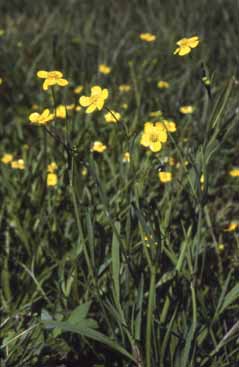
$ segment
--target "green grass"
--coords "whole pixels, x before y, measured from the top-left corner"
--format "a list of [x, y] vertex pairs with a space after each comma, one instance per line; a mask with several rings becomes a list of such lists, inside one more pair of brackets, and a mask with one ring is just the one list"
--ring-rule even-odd
[[[13, 170], [10, 165], [0, 164], [0, 232], [1, 250], [0, 265], [1, 283], [0, 358], [2, 366], [73, 366], [220, 367], [237, 366], [239, 362], [238, 315], [239, 282], [238, 278], [239, 250], [238, 231], [224, 232], [230, 222], [238, 221], [238, 178], [227, 173], [238, 165], [238, 36], [237, 1], [172, 1], [73, 1], [43, 1], [33, 7], [29, 1], [12, 1], [0, 6], [2, 21], [0, 27], [6, 31], [0, 38], [1, 62], [0, 73], [3, 83], [0, 87], [0, 133], [1, 139], [0, 156], [10, 152], [16, 158], [24, 158], [26, 170]], [[82, 110], [71, 115], [66, 124], [60, 119], [49, 125], [50, 135], [43, 126], [32, 126], [27, 119], [36, 103], [40, 109], [78, 102], [72, 90], [79, 84], [84, 85], [83, 95], [89, 95], [91, 86], [99, 85], [110, 90], [106, 106], [122, 114], [122, 123], [106, 124], [104, 119], [105, 109], [88, 115]], [[161, 109], [164, 117], [176, 121], [177, 132], [169, 134], [167, 142], [159, 153], [152, 153], [139, 144], [145, 121], [158, 121], [148, 113]], [[42, 81], [36, 77], [37, 70], [61, 70], [71, 84], [67, 87], [46, 92], [42, 91]], [[173, 55], [178, 39], [198, 35], [203, 42], [188, 55], [183, 57]], [[56, 187], [46, 187], [47, 164], [57, 162], [58, 183]], [[157, 167], [163, 164], [173, 175], [172, 183], [160, 184]], [[103, 154], [91, 153], [89, 148], [98, 139], [108, 146]], [[151, 32], [157, 35], [156, 43], [144, 43], [139, 38], [140, 32]], [[178, 111], [181, 105], [192, 105], [196, 108], [192, 115], [183, 115]], [[205, 71], [211, 80], [211, 99], [201, 79]], [[105, 63], [113, 69], [108, 76], [98, 73], [99, 63]], [[162, 91], [156, 87], [159, 80], [169, 81], [170, 88]], [[124, 83], [132, 85], [129, 93], [119, 93], [118, 86]], [[131, 152], [131, 163], [121, 162], [125, 151]], [[165, 157], [173, 157], [178, 165], [170, 167]], [[224, 251], [219, 250], [219, 243], [224, 243]], [[87, 169], [87, 176], [82, 175], [82, 169]], [[199, 181], [203, 173], [204, 185]], [[121, 107], [127, 102], [128, 109]]]

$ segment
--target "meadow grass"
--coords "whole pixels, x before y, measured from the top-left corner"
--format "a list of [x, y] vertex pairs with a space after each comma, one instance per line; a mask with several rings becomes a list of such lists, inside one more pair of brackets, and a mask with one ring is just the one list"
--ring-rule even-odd
[[[154, 0], [88, 1], [42, 1], [33, 6], [31, 1], [15, 1], [1, 4], [0, 43], [1, 56], [0, 75], [2, 82], [0, 86], [1, 181], [0, 190], [1, 291], [0, 350], [1, 366], [59, 366], [216, 367], [238, 366], [239, 362], [239, 289], [238, 270], [239, 262], [238, 213], [238, 105], [239, 87], [237, 37], [239, 7], [237, 1], [204, 0], [158, 1]], [[175, 122], [176, 131], [167, 131], [167, 141], [157, 153], [141, 144], [145, 123], [161, 122], [161, 130], [165, 131], [165, 123]], [[89, 96], [93, 85], [108, 89], [109, 95], [102, 110], [87, 114], [85, 106], [80, 108], [79, 97]], [[36, 75], [39, 70], [60, 70], [69, 82], [68, 86], [42, 89], [43, 80]], [[182, 57], [173, 54], [178, 40], [194, 36], [200, 37], [200, 44], [187, 55]], [[48, 108], [57, 118], [41, 126], [30, 123], [29, 116]], [[154, 42], [142, 41], [138, 35], [148, 32], [157, 36]], [[107, 148], [102, 152], [93, 151], [93, 144], [98, 140]], [[100, 63], [111, 67], [107, 75], [98, 71]], [[169, 82], [168, 88], [158, 88], [158, 81]], [[59, 105], [70, 106], [65, 115], [65, 109], [56, 109]], [[74, 88], [83, 85], [82, 91], [76, 95]], [[131, 86], [127, 91], [118, 88], [123, 84]], [[12, 155], [8, 163], [3, 159], [6, 153]], [[111, 123], [105, 120], [106, 113]]]

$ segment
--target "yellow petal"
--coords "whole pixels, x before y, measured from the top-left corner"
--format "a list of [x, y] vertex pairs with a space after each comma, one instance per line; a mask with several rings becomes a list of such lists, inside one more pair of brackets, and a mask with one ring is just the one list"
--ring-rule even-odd
[[167, 132], [165, 130], [161, 130], [163, 131], [160, 131], [159, 136], [159, 140], [164, 143], [167, 141]]
[[148, 134], [143, 134], [140, 141], [140, 144], [146, 147], [148, 147], [150, 145], [150, 141], [149, 136]]
[[91, 104], [86, 110], [86, 113], [91, 113], [95, 111], [96, 107], [96, 105], [95, 104]]
[[150, 142], [150, 146], [149, 147], [153, 152], [157, 152], [161, 150], [162, 146], [160, 142], [158, 141], [156, 142]]
[[188, 39], [189, 43], [189, 46], [192, 48], [198, 47], [196, 46], [199, 44], [200, 40], [198, 36], [194, 36]]
[[40, 114], [36, 112], [31, 114], [30, 113], [29, 120], [34, 123], [37, 122], [38, 122]]
[[188, 46], [184, 46], [180, 48], [179, 53], [180, 56], [183, 56], [191, 52], [191, 48]]
[[41, 115], [42, 120], [43, 119], [47, 118], [50, 114], [50, 113], [49, 109], [45, 109]]
[[102, 93], [102, 97], [105, 99], [107, 99], [109, 94], [108, 91], [108, 89], [103, 89]]
[[48, 76], [48, 72], [43, 70], [41, 70], [37, 72], [37, 77], [46, 79]]
[[101, 87], [97, 86], [93, 86], [91, 89], [91, 94], [93, 95], [97, 95], [101, 93], [102, 91]]
[[104, 99], [101, 98], [97, 100], [96, 105], [98, 109], [98, 110], [102, 110], [102, 109], [104, 105]]
[[89, 106], [90, 102], [90, 97], [82, 96], [81, 96], [79, 100], [80, 105], [84, 107], [85, 107]]
[[153, 127], [153, 123], [149, 122], [146, 122], [144, 125], [144, 132], [147, 133], [151, 132], [151, 131]]
[[55, 186], [57, 183], [58, 179], [56, 174], [54, 173], [48, 173], [47, 176], [47, 186]]
[[48, 90], [49, 82], [49, 81], [50, 80], [46, 79], [43, 84], [43, 90]]
[[68, 85], [69, 82], [65, 79], [61, 79], [63, 78], [56, 80], [56, 82], [58, 85], [63, 87], [64, 86]]

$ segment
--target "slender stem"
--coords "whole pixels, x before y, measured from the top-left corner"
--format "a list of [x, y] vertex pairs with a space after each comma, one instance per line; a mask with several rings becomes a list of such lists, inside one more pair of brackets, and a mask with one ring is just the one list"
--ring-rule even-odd
[[154, 317], [155, 297], [155, 288], [156, 272], [155, 267], [153, 267], [150, 273], [150, 284], [149, 295], [147, 313], [146, 337], [146, 367], [151, 367], [151, 354], [152, 356], [151, 349], [151, 344], [152, 332]]

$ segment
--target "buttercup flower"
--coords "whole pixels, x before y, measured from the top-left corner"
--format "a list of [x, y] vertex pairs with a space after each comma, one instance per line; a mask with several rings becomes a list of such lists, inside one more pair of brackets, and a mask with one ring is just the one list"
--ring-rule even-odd
[[149, 113], [149, 116], [152, 117], [161, 117], [162, 115], [162, 111], [158, 110], [159, 111], [153, 111]]
[[119, 90], [122, 94], [124, 92], [129, 92], [131, 90], [131, 86], [127, 84], [122, 84], [120, 85], [119, 86]]
[[194, 111], [194, 107], [190, 105], [186, 106], [181, 106], [180, 109], [179, 109], [182, 114], [192, 114]]
[[1, 77], [0, 79], [0, 85], [4, 84], [3, 83], [3, 79]]
[[77, 107], [76, 106], [75, 104], [70, 104], [65, 106], [67, 110], [68, 111], [73, 110]]
[[101, 110], [102, 110], [103, 107], [106, 99], [108, 98], [108, 89], [102, 89], [101, 87], [97, 86], [93, 86], [91, 89], [91, 97], [81, 96], [79, 100], [80, 105], [84, 107], [89, 107], [86, 109], [86, 113], [91, 113], [95, 111], [96, 109]]
[[50, 162], [52, 163], [48, 164], [48, 168], [47, 169], [48, 173], [54, 173], [56, 171], [57, 167], [57, 166], [56, 162]]
[[92, 146], [90, 150], [92, 151], [90, 152], [96, 152], [101, 153], [105, 151], [107, 147], [101, 142], [99, 141], [95, 141]]
[[130, 161], [130, 153], [129, 152], [125, 152], [123, 156], [122, 162], [123, 161], [125, 163], [129, 163]]
[[66, 107], [64, 105], [60, 105], [56, 107], [56, 117], [58, 118], [65, 119], [67, 114], [66, 113]]
[[162, 122], [164, 125], [167, 131], [171, 132], [175, 132], [176, 130], [176, 125], [174, 121], [168, 120], [164, 119], [166, 120], [163, 120]]
[[13, 159], [13, 155], [8, 153], [6, 153], [2, 156], [1, 161], [2, 163], [7, 164], [11, 163]]
[[25, 164], [23, 159], [19, 159], [17, 160], [11, 161], [11, 166], [13, 169], [17, 169], [24, 170], [25, 168]]
[[74, 93], [76, 94], [80, 94], [82, 91], [84, 87], [81, 85], [78, 86], [74, 88]]
[[50, 121], [52, 121], [54, 118], [54, 114], [50, 113], [49, 109], [45, 109], [41, 114], [36, 112], [30, 114], [29, 119], [31, 123], [35, 124], [44, 125]]
[[170, 172], [164, 171], [160, 171], [158, 174], [160, 181], [160, 182], [164, 183], [168, 183], [168, 182], [172, 181], [172, 173]]
[[150, 33], [141, 33], [139, 36], [141, 40], [148, 42], [154, 42], [156, 40], [156, 36]]
[[99, 72], [106, 75], [110, 73], [111, 72], [111, 68], [105, 64], [100, 64], [98, 68]]
[[43, 84], [43, 90], [48, 90], [49, 86], [57, 85], [63, 87], [69, 84], [67, 80], [63, 78], [63, 73], [58, 71], [52, 71], [48, 72], [48, 71], [41, 70], [37, 72], [37, 76], [40, 78], [45, 79], [44, 83]]
[[224, 244], [222, 243], [218, 243], [217, 246], [218, 251], [223, 252], [225, 248]]
[[56, 173], [50, 173], [50, 171], [47, 175], [47, 184], [48, 188], [50, 186], [56, 186], [58, 181], [58, 178]]
[[157, 83], [158, 88], [163, 89], [168, 89], [170, 85], [167, 81], [162, 81], [162, 80]]
[[174, 54], [178, 54], [179, 56], [183, 56], [191, 52], [191, 49], [197, 47], [199, 44], [200, 40], [198, 36], [194, 36], [190, 38], [184, 38], [180, 40], [176, 43], [179, 47], [174, 51]]
[[106, 122], [109, 123], [118, 123], [121, 117], [121, 114], [117, 112], [112, 110], [112, 114], [111, 112], [109, 112], [104, 115], [105, 119]]
[[140, 141], [140, 144], [144, 146], [149, 148], [150, 150], [154, 152], [158, 152], [160, 151], [162, 147], [162, 143], [165, 143], [167, 140], [167, 132], [165, 128], [161, 122], [157, 122], [154, 126], [154, 124], [150, 122], [146, 122], [144, 125], [144, 131]]
[[128, 104], [127, 103], [123, 103], [121, 106], [122, 108], [126, 110], [127, 108], [128, 110]]
[[239, 177], [239, 169], [237, 168], [238, 169], [233, 169], [229, 171], [229, 175], [233, 177]]
[[228, 227], [223, 231], [225, 232], [230, 232], [234, 231], [239, 227], [239, 223], [235, 222], [230, 222], [232, 223], [229, 223]]
[[83, 177], [87, 176], [88, 172], [88, 171], [87, 167], [83, 167], [81, 171], [82, 176], [85, 176]]

